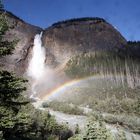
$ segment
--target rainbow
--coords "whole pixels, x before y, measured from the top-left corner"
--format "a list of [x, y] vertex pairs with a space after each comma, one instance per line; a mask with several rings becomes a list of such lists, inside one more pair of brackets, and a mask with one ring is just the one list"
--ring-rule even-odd
[[44, 96], [43, 95], [42, 100], [48, 100], [52, 98], [57, 96], [58, 95], [59, 95], [65, 90], [69, 87], [73, 86], [74, 85], [75, 85], [81, 81], [83, 80], [78, 79], [80, 80], [75, 79], [77, 80], [68, 81], [63, 84], [62, 84], [59, 86], [55, 88], [55, 89], [48, 93]]
[[67, 89], [72, 87], [72, 86], [80, 84], [81, 82], [85, 82], [86, 80], [93, 79], [102, 78], [105, 76], [97, 75], [96, 76], [92, 76], [80, 79], [76, 79], [71, 81], [68, 81], [63, 84], [62, 84], [59, 86], [55, 88], [55, 89], [48, 93], [44, 95], [44, 96], [40, 99], [45, 101], [50, 100], [59, 95], [62, 93], [64, 92], [62, 91], [65, 91]]

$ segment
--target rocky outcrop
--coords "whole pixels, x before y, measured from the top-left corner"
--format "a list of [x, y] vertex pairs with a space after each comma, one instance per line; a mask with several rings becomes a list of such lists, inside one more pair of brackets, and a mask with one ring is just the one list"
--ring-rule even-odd
[[104, 19], [98, 18], [80, 18], [78, 19], [73, 19], [60, 22], [54, 24], [50, 27], [45, 30], [43, 36], [43, 41], [44, 45], [47, 49], [47, 52], [50, 54], [52, 61], [57, 61], [58, 64], [64, 61], [68, 58], [78, 53], [90, 52], [95, 51], [112, 51], [117, 52], [121, 49], [123, 49], [126, 44], [127, 43], [125, 39], [111, 24], [107, 23]]
[[[33, 42], [35, 34], [39, 33], [43, 30], [41, 28], [31, 25], [25, 22], [14, 15], [12, 13], [5, 11], [6, 16], [7, 19], [10, 26], [10, 29], [6, 32], [5, 37], [5, 39], [10, 41], [15, 40], [19, 41], [18, 42], [16, 45], [15, 49], [12, 55], [10, 55], [0, 58], [0, 65], [9, 70], [12, 71], [16, 72], [18, 74], [22, 74], [24, 73], [28, 63], [28, 59], [30, 51], [33, 45]], [[4, 11], [0, 11], [0, 13], [1, 15]]]

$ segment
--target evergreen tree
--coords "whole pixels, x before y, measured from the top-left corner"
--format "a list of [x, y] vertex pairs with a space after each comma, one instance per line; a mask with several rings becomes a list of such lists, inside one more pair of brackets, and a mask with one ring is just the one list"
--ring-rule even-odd
[[[26, 104], [29, 102], [25, 101], [20, 101], [21, 97], [22, 97], [21, 93], [26, 90], [24, 83], [27, 81], [21, 78], [17, 78], [14, 74], [4, 70], [0, 70], [0, 137], [3, 137], [3, 139], [10, 139], [15, 136], [18, 135], [20, 135], [24, 129], [28, 123], [27, 114], [20, 111], [21, 106]], [[4, 12], [3, 11], [0, 15], [0, 57], [11, 54], [14, 48], [14, 46], [13, 42], [9, 42], [4, 40], [4, 36], [5, 32], [9, 29], [8, 23]], [[0, 0], [0, 10], [4, 9], [3, 8], [2, 2]]]
[[1, 12], [0, 15], [0, 57], [3, 57], [1, 56], [12, 54], [12, 50], [13, 51], [15, 47], [14, 48], [16, 41], [8, 42], [10, 41], [4, 40], [4, 35], [6, 31], [9, 31], [7, 30], [11, 27], [8, 26], [7, 18], [6, 20], [5, 12]]
[[109, 130], [107, 130], [103, 122], [97, 121], [90, 121], [88, 125], [87, 126], [86, 132], [84, 136], [83, 135], [83, 140], [114, 140], [113, 136], [112, 135]]

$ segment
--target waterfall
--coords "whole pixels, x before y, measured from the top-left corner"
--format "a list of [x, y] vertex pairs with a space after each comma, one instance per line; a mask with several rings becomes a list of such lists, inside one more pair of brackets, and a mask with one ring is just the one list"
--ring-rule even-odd
[[32, 78], [32, 95], [29, 97], [34, 97], [36, 93], [36, 90], [35, 89], [37, 85], [41, 80], [45, 74], [45, 50], [42, 46], [42, 39], [41, 41], [42, 36], [42, 32], [39, 34], [35, 35], [34, 40], [34, 44], [32, 52], [32, 57], [30, 61], [29, 60], [29, 65], [27, 71], [27, 75]]

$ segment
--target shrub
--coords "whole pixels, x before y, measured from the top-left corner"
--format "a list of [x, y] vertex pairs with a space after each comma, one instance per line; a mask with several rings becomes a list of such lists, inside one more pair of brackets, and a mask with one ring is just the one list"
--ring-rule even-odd
[[[47, 107], [51, 108], [55, 111], [59, 111], [64, 113], [78, 115], [83, 115], [83, 110], [78, 108], [76, 105], [71, 105], [67, 103], [63, 102], [56, 101], [52, 101], [48, 103], [47, 106]], [[46, 107], [46, 103], [44, 101], [43, 106], [44, 107]]]

